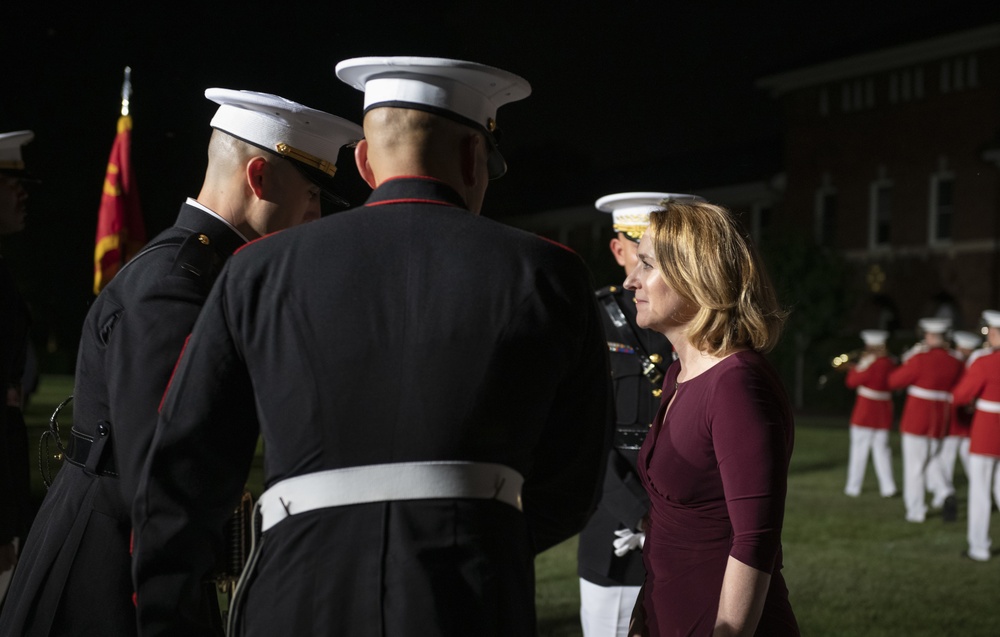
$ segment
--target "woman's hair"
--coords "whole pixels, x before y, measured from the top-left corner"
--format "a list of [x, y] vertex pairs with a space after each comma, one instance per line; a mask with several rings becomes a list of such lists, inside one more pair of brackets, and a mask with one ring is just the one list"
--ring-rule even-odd
[[714, 355], [724, 355], [736, 349], [745, 347], [764, 352], [770, 351], [777, 344], [787, 312], [781, 307], [759, 255], [730, 212], [722, 207], [702, 202], [687, 203], [665, 202], [662, 210], [651, 212], [648, 231], [651, 236], [656, 263], [667, 284], [676, 292], [699, 308], [689, 324], [688, 338], [696, 348]]

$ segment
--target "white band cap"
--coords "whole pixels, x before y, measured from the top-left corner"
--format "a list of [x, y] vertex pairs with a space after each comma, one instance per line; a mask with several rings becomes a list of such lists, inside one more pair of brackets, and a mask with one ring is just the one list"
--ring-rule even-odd
[[872, 329], [862, 330], [860, 335], [865, 345], [871, 346], [884, 345], [887, 340], [889, 335], [888, 331]]

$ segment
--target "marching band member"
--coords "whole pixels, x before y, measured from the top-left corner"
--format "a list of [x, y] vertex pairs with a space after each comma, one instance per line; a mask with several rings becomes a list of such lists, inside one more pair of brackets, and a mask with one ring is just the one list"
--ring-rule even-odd
[[907, 522], [923, 523], [926, 515], [925, 489], [934, 493], [932, 505], [936, 508], [944, 508], [943, 516], [946, 521], [954, 521], [957, 516], [957, 506], [952, 485], [946, 481], [938, 455], [942, 439], [946, 433], [951, 409], [949, 393], [962, 373], [963, 364], [946, 346], [945, 335], [952, 323], [949, 318], [924, 318], [918, 322], [924, 338], [903, 356], [903, 363], [889, 374], [889, 390], [907, 389], [907, 396], [900, 422], [902, 441], [904, 482], [903, 491]]
[[849, 366], [845, 381], [846, 387], [856, 389], [857, 396], [850, 422], [850, 437], [851, 441], [845, 494], [854, 497], [860, 496], [869, 454], [871, 455], [881, 495], [885, 497], [893, 497], [897, 491], [892, 469], [892, 455], [888, 440], [893, 420], [893, 408], [892, 397], [888, 384], [888, 377], [897, 364], [886, 348], [888, 331], [868, 329], [859, 333], [865, 345], [865, 351], [857, 363]]
[[952, 393], [955, 406], [974, 404], [975, 410], [972, 421], [969, 463], [968, 526], [967, 538], [969, 547], [964, 555], [976, 561], [988, 561], [991, 557], [989, 532], [991, 511], [991, 493], [1000, 507], [1000, 350], [1000, 312], [993, 310], [985, 310], [982, 315], [988, 329], [987, 338], [989, 349], [977, 351], [976, 355], [971, 357], [967, 369]]
[[[970, 406], [960, 406], [953, 403], [953, 409], [947, 435], [942, 443], [942, 448], [940, 454], [942, 466], [948, 481], [953, 484], [954, 471], [956, 460], [960, 458], [966, 475], [970, 474], [969, 453], [971, 424], [974, 408]], [[954, 351], [963, 362], [966, 368], [970, 365], [974, 358], [991, 351], [989, 348], [979, 349], [983, 340], [980, 335], [965, 331], [956, 331], [953, 335]]]

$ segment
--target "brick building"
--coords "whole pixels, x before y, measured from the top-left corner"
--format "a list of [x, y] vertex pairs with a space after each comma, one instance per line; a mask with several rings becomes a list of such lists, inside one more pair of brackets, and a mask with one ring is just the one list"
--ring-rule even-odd
[[959, 327], [976, 327], [981, 310], [1000, 307], [1000, 24], [995, 24], [801, 68], [760, 79], [757, 86], [769, 90], [781, 107], [785, 124], [783, 170], [784, 191], [773, 218], [798, 229], [804, 239], [832, 249], [847, 259], [851, 287], [859, 300], [845, 330], [879, 326], [910, 332], [920, 316], [951, 315]]

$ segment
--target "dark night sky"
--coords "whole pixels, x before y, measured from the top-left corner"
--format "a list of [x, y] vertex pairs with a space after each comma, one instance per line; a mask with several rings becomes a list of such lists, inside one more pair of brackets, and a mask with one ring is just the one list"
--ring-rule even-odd
[[[37, 139], [24, 150], [30, 168], [45, 182], [31, 193], [27, 231], [3, 241], [4, 251], [34, 307], [40, 343], [53, 333], [70, 358], [89, 302], [96, 214], [119, 107], [124, 66], [132, 66], [133, 160], [149, 234], [169, 226], [184, 196], [197, 194], [205, 165], [205, 147], [215, 106], [202, 95], [211, 86], [271, 92], [359, 122], [363, 96], [334, 78], [336, 61], [361, 55], [422, 55], [459, 58], [491, 64], [524, 76], [533, 85], [533, 96], [500, 110], [509, 175], [491, 186], [484, 213], [494, 217], [586, 203], [605, 193], [628, 189], [681, 191], [714, 185], [732, 175], [759, 169], [754, 157], [775, 157], [781, 131], [777, 104], [753, 83], [763, 76], [847, 55], [1000, 21], [1000, 4], [964, 0], [907, 2], [673, 1], [455, 2], [368, 2], [364, 7], [332, 2], [246, 2], [226, 11], [207, 0], [201, 3], [138, 3], [113, 9], [84, 4], [70, 12], [58, 12], [42, 1], [5, 9], [0, 27], [6, 65], [0, 97], [0, 131], [34, 129]], [[348, 196], [365, 196], [348, 155], [343, 155], [338, 175]], [[665, 177], [656, 183], [641, 181], [639, 167], [663, 164]], [[690, 170], [694, 156], [713, 158], [704, 172]]]

